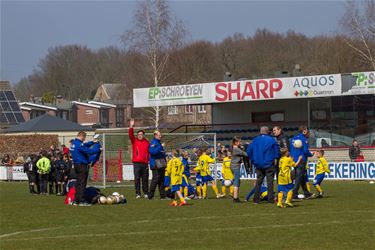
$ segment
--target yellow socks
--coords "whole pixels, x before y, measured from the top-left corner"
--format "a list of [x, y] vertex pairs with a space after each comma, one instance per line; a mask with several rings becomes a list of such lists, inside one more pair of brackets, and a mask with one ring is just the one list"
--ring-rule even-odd
[[185, 201], [185, 200], [182, 196], [180, 199], [181, 204], [182, 203], [186, 202]]
[[212, 188], [215, 193], [216, 196], [218, 196], [219, 192], [218, 193], [218, 189], [216, 185], [212, 185]]
[[188, 187], [184, 187], [184, 197], [188, 197]]
[[306, 186], [309, 193], [311, 192], [310, 182], [306, 182]]
[[202, 195], [202, 187], [201, 186], [197, 186], [196, 188], [198, 196], [201, 197]]
[[315, 185], [315, 187], [319, 193], [322, 193], [323, 191], [321, 187], [319, 186], [321, 185]]
[[283, 196], [283, 192], [279, 192], [278, 195], [278, 205], [281, 205], [282, 204]]
[[226, 195], [226, 187], [224, 186], [221, 187], [222, 191], [221, 190], [222, 194]]
[[287, 197], [286, 201], [287, 205], [289, 203], [291, 203], [293, 192], [294, 191], [290, 191], [287, 193]]
[[206, 198], [207, 196], [207, 184], [204, 184], [202, 188], [203, 194], [203, 198]]
[[230, 194], [233, 195], [234, 191], [234, 186], [232, 186], [234, 185], [230, 186]]

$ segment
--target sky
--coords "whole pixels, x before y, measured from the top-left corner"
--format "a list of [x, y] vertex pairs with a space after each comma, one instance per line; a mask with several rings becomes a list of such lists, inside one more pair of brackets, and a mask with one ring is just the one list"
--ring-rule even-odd
[[[0, 0], [1, 29], [0, 36], [1, 49], [0, 74], [0, 80], [8, 80], [15, 84], [23, 77], [31, 74], [33, 70], [38, 68], [39, 61], [46, 56], [50, 47], [72, 44], [79, 44], [94, 49], [110, 46], [121, 46], [120, 35], [132, 26], [132, 13], [138, 3], [131, 1], [34, 1]], [[244, 1], [170, 1], [170, 7], [173, 13], [184, 22], [190, 34], [190, 40], [206, 40], [218, 42], [238, 31], [246, 36], [251, 36], [259, 28], [266, 28], [272, 31], [281, 33], [291, 30], [310, 36], [321, 35], [333, 35], [339, 30], [338, 23], [344, 12], [345, 2], [341, 1]]]

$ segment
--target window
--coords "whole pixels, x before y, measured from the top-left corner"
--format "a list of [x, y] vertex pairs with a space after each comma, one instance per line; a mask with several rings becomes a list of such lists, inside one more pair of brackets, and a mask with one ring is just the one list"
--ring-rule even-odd
[[109, 110], [107, 109], [100, 109], [100, 123], [102, 126], [103, 127], [108, 128], [109, 126]]
[[206, 106], [204, 105], [198, 105], [198, 113], [206, 113]]
[[124, 127], [124, 110], [123, 108], [120, 108], [116, 109], [116, 127]]
[[92, 109], [86, 109], [85, 112], [86, 115], [93, 115], [93, 113], [94, 113]]
[[177, 106], [168, 106], [168, 115], [174, 115], [178, 113], [177, 108]]
[[191, 105], [186, 105], [185, 108], [185, 113], [190, 113], [188, 114], [193, 113], [193, 106]]

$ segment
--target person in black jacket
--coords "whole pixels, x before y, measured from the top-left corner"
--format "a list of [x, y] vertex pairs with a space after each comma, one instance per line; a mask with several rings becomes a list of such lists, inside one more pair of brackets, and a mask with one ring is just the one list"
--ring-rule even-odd
[[349, 156], [351, 161], [354, 162], [355, 162], [358, 157], [361, 153], [360, 148], [358, 144], [358, 141], [357, 140], [353, 140], [352, 145], [349, 149]]
[[49, 189], [49, 194], [53, 194], [55, 193], [54, 190], [57, 194], [57, 190], [56, 173], [56, 158], [54, 156], [50, 155], [49, 154], [50, 160], [50, 162], [51, 166], [50, 171], [48, 175]]
[[64, 176], [64, 172], [65, 172], [67, 168], [67, 164], [66, 163], [63, 159], [63, 155], [61, 154], [58, 155], [58, 159], [55, 163], [56, 173], [56, 180], [57, 186], [56, 191], [56, 195], [62, 195], [63, 191]]
[[70, 188], [74, 187], [77, 177], [74, 166], [71, 160], [72, 159], [69, 159], [68, 155], [64, 155], [64, 160], [67, 167], [65, 174], [64, 172], [65, 183], [65, 187], [64, 189], [66, 193], [68, 192]]
[[[279, 146], [280, 148], [280, 150], [284, 148], [289, 148], [288, 139], [284, 134], [282, 128], [278, 126], [274, 126], [272, 131], [274, 138]], [[275, 163], [275, 171], [276, 177], [278, 180], [279, 170], [279, 162], [280, 158], [278, 158]]]
[[32, 154], [30, 154], [26, 162], [24, 164], [24, 171], [27, 175], [29, 183], [29, 192], [32, 194], [38, 194], [35, 190], [36, 183], [37, 177], [37, 172], [36, 161], [36, 156]]

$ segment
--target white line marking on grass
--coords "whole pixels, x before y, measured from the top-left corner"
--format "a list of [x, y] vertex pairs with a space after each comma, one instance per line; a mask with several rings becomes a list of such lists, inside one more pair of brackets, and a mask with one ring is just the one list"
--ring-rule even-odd
[[5, 234], [0, 235], [0, 238], [3, 238], [16, 235], [24, 233], [31, 233], [36, 232], [47, 231], [52, 230], [59, 229], [59, 227], [55, 227], [53, 228], [48, 228], [36, 229], [25, 231], [21, 231]]
[[[371, 220], [361, 220], [339, 221], [336, 220], [327, 222], [314, 222], [291, 224], [265, 225], [261, 226], [236, 227], [226, 228], [210, 228], [202, 229], [198, 231], [197, 229], [191, 230], [184, 230], [185, 233], [196, 232], [209, 232], [232, 231], [238, 231], [256, 229], [262, 229], [292, 227], [298, 227], [314, 225], [321, 225], [340, 224], [366, 222], [375, 222], [375, 218]], [[167, 234], [174, 233], [181, 233], [180, 229], [177, 230], [151, 231], [125, 232], [121, 233], [102, 233], [94, 234], [66, 235], [41, 237], [37, 237], [16, 239], [4, 239], [4, 241], [21, 241], [36, 240], [57, 239], [91, 237], [105, 237], [110, 236], [133, 235], [154, 234], [163, 233]]]
[[[48, 228], [36, 229], [24, 231], [21, 231], [5, 234], [0, 235], [0, 239], [25, 233], [25, 234], [35, 232], [45, 231], [49, 231], [61, 229], [74, 228], [93, 227], [102, 226], [100, 227], [107, 226], [111, 226], [120, 224], [121, 225], [126, 225], [139, 224], [150, 223], [169, 222], [194, 220], [211, 219], [215, 219], [222, 218], [222, 216], [201, 216], [199, 217], [168, 219], [144, 220], [115, 223], [96, 224], [82, 225], [67, 226]], [[345, 213], [343, 214], [358, 213], [373, 213], [373, 210], [349, 210], [345, 211], [342, 210], [338, 211], [334, 211], [324, 212], [324, 214], [340, 214]], [[241, 214], [233, 215], [230, 217], [238, 217], [265, 216], [279, 216], [281, 213], [259, 213], [255, 214]], [[293, 215], [304, 215], [321, 214], [321, 212], [302, 212], [298, 213], [294, 213]]]

